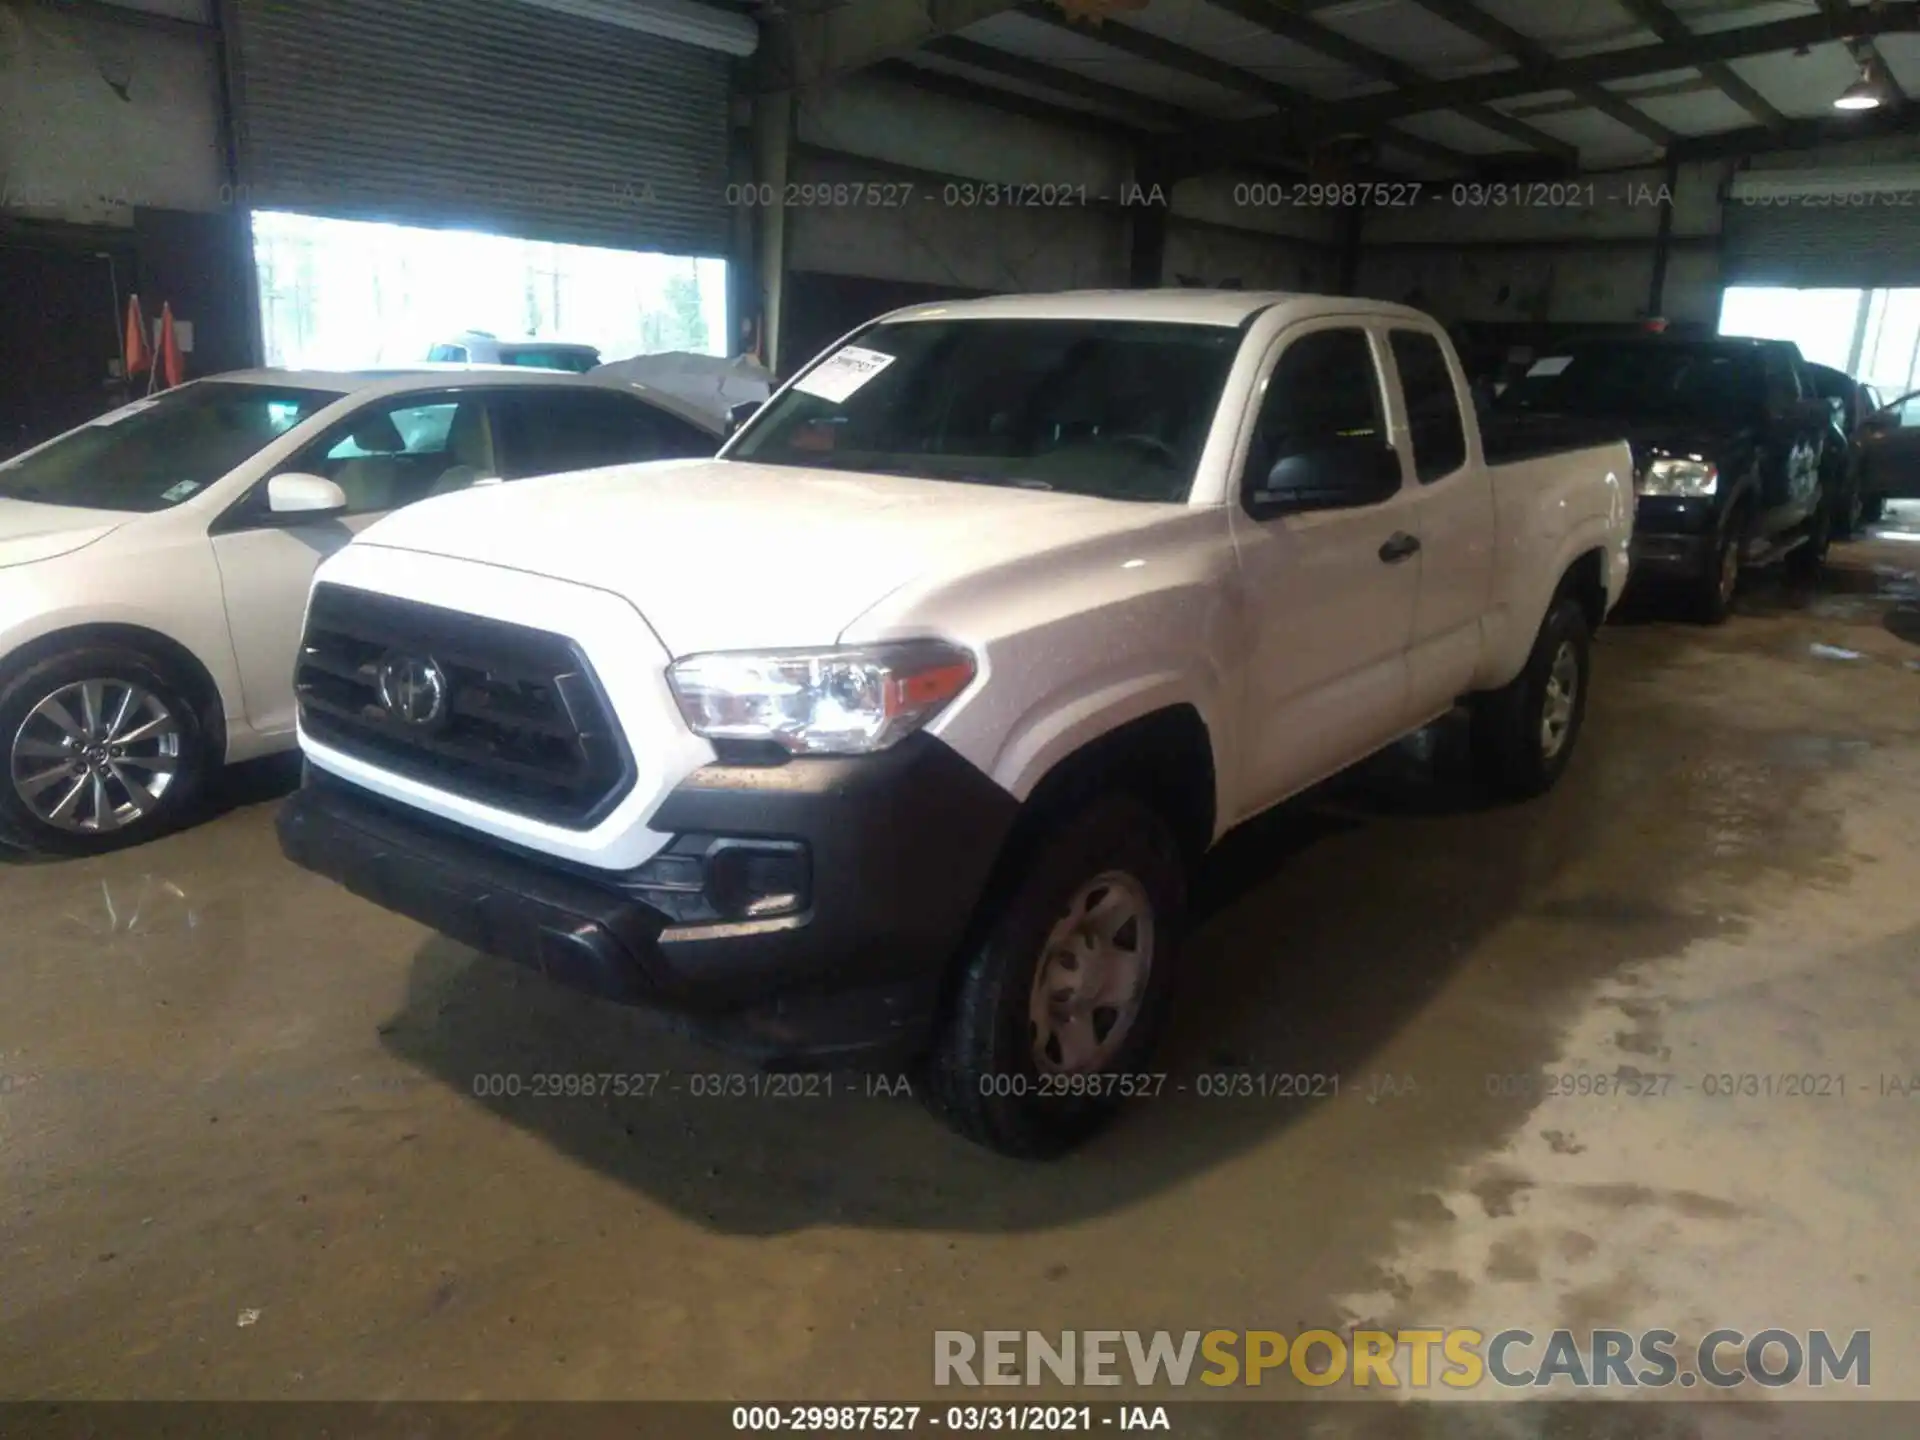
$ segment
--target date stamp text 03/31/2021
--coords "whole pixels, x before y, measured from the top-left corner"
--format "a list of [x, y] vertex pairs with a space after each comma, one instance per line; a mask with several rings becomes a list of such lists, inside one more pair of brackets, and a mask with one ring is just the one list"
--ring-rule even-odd
[[[1206, 1101], [1326, 1102], [1347, 1099], [1370, 1103], [1421, 1099], [1539, 1102], [1568, 1099], [1628, 1102], [1694, 1097], [1707, 1100], [1842, 1102], [1920, 1100], [1920, 1075], [1893, 1073], [1718, 1071], [1686, 1074], [1623, 1068], [1613, 1071], [1542, 1071], [1486, 1074], [1475, 1081], [1422, 1079], [1408, 1073], [1343, 1074], [1245, 1068], [1206, 1069], [1186, 1074], [1163, 1072], [1079, 1074], [988, 1073], [978, 1079], [982, 1094], [1060, 1099], [1152, 1100], [1185, 1097]], [[662, 1071], [479, 1071], [470, 1078], [471, 1093], [481, 1099], [666, 1101], [674, 1099], [785, 1102], [896, 1099], [917, 1094], [916, 1079], [908, 1073]], [[0, 1092], [14, 1088], [0, 1075]]]

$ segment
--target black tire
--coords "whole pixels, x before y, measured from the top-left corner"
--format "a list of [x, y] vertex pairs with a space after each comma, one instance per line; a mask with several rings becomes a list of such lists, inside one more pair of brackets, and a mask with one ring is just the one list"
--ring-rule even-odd
[[[192, 814], [203, 788], [212, 753], [192, 694], [164, 661], [139, 649], [111, 644], [96, 644], [51, 655], [10, 676], [0, 688], [0, 752], [7, 768], [0, 775], [0, 838], [29, 851], [69, 855], [101, 854], [143, 843], [176, 827]], [[26, 721], [42, 703], [66, 687], [89, 681], [104, 681], [109, 705], [116, 691], [136, 685], [162, 705], [174, 723], [173, 738], [135, 743], [121, 759], [122, 773], [153, 777], [161, 764], [171, 764], [170, 778], [157, 798], [148, 797], [137, 815], [112, 828], [63, 828], [38, 815], [23, 796], [22, 787], [38, 775], [49, 774], [63, 762], [27, 754], [23, 742], [38, 740], [40, 752], [55, 734], [42, 719], [27, 729]], [[117, 811], [131, 808], [138, 801], [130, 788], [109, 773], [104, 781], [109, 804]], [[82, 820], [94, 801], [90, 786], [77, 803], [76, 813]], [[65, 776], [51, 786], [59, 792]]]
[[1862, 497], [1860, 509], [1860, 520], [1863, 525], [1877, 523], [1885, 517], [1886, 497], [1882, 495], [1867, 495]]
[[[1585, 613], [1575, 598], [1563, 594], [1555, 599], [1539, 631], [1524, 670], [1505, 688], [1476, 697], [1472, 706], [1471, 741], [1475, 769], [1482, 783], [1497, 796], [1513, 800], [1532, 798], [1552, 788], [1571, 759], [1583, 723], [1591, 670], [1591, 635]], [[1549, 745], [1546, 722], [1550, 697], [1564, 695], [1568, 656], [1574, 682], [1570, 708], [1562, 723], [1557, 744]]]
[[1810, 583], [1817, 580], [1825, 565], [1833, 536], [1834, 519], [1831, 501], [1823, 494], [1808, 522], [1808, 537], [1786, 556], [1785, 567], [1790, 579], [1800, 583]]
[[[1164, 1021], [1178, 959], [1186, 903], [1187, 869], [1172, 830], [1157, 812], [1129, 794], [1108, 794], [1040, 828], [1012, 853], [1011, 882], [986, 916], [976, 942], [960, 959], [925, 1066], [927, 1102], [936, 1114], [965, 1137], [1006, 1156], [1028, 1159], [1055, 1158], [1090, 1136], [1124, 1103], [1152, 1089], [1144, 1068]], [[1137, 1009], [1110, 1056], [1081, 1083], [1042, 1071], [1035, 1054], [1037, 1041], [1030, 1015], [1040, 965], [1053, 929], [1067, 918], [1069, 906], [1093, 881], [1115, 872], [1132, 880], [1151, 907], [1151, 952]]]
[[1858, 536], [1864, 521], [1864, 502], [1858, 473], [1850, 470], [1840, 490], [1834, 516], [1833, 539], [1849, 540]]
[[1693, 585], [1693, 610], [1702, 624], [1715, 625], [1723, 623], [1731, 614], [1741, 575], [1741, 553], [1747, 537], [1748, 511], [1744, 502], [1736, 508], [1719, 534], [1706, 570]]

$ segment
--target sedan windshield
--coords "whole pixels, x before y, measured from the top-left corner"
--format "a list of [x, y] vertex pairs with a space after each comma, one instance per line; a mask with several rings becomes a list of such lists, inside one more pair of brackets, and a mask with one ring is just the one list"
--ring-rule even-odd
[[153, 512], [176, 505], [209, 486], [283, 434], [341, 397], [333, 392], [204, 381], [117, 409], [31, 452], [0, 464], [0, 497], [111, 510]]
[[1056, 320], [970, 319], [910, 321], [875, 326], [815, 366], [743, 431], [728, 457], [760, 463], [908, 475], [929, 479], [1050, 490], [1118, 500], [1184, 502], [1241, 336], [1232, 328], [1166, 323]]
[[1500, 395], [1499, 408], [1607, 417], [1735, 418], [1762, 405], [1763, 383], [1758, 356], [1749, 350], [1711, 346], [1640, 342], [1587, 346], [1536, 361], [1530, 372]]

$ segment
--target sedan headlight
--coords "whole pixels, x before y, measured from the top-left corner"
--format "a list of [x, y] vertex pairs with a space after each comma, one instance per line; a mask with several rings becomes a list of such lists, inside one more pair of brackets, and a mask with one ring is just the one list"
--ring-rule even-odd
[[714, 653], [691, 656], [670, 666], [667, 676], [682, 714], [693, 732], [711, 740], [774, 742], [795, 754], [830, 755], [866, 754], [885, 749], [926, 725], [974, 679], [975, 657], [962, 648], [934, 639], [800, 652]]
[[1636, 489], [1639, 494], [1648, 495], [1686, 497], [1705, 497], [1715, 495], [1718, 478], [1717, 467], [1710, 462], [1689, 458], [1659, 458], [1653, 460], [1641, 473]]

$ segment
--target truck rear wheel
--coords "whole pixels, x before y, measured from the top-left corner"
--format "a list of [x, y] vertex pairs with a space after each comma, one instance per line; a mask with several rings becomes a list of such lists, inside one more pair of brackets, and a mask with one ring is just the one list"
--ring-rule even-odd
[[1143, 1071], [1165, 1016], [1186, 902], [1186, 869], [1171, 827], [1143, 801], [1120, 793], [1099, 799], [1040, 830], [1019, 852], [1016, 875], [971, 951], [963, 957], [927, 1062], [927, 1092], [933, 1111], [967, 1138], [1005, 1155], [1033, 1159], [1056, 1157], [1092, 1134], [1125, 1102], [1157, 1093], [1153, 1079]]
[[1487, 787], [1506, 798], [1527, 799], [1551, 788], [1569, 763], [1584, 719], [1591, 661], [1591, 637], [1585, 613], [1573, 596], [1557, 596], [1543, 622], [1526, 665], [1519, 676], [1505, 688], [1476, 697], [1472, 710], [1471, 740], [1476, 770]]

